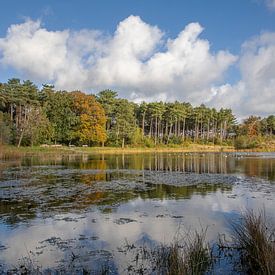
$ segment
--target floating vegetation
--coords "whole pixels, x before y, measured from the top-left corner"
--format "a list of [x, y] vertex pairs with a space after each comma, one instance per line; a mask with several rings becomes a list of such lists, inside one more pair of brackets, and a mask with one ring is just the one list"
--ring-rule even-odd
[[[249, 219], [238, 211], [248, 205], [252, 210], [266, 204], [267, 214], [274, 221], [273, 215], [275, 186], [272, 182], [275, 174], [275, 158], [268, 155], [234, 154], [185, 154], [160, 154], [112, 156], [91, 156], [84, 159], [64, 157], [55, 161], [24, 158], [20, 165], [7, 161], [0, 168], [0, 234], [4, 236], [0, 243], [0, 274], [6, 274], [6, 270], [12, 270], [11, 274], [43, 273], [104, 274], [218, 274], [236, 271], [246, 273], [272, 274], [273, 241], [272, 228], [266, 222], [263, 227], [247, 226], [262, 223], [258, 222], [258, 214], [253, 211], [254, 219]], [[188, 233], [183, 232], [173, 239], [176, 231], [183, 226]], [[219, 232], [224, 234], [223, 246], [218, 241]], [[124, 238], [129, 238], [128, 244], [123, 247]], [[231, 228], [226, 221], [235, 222]], [[251, 249], [252, 240], [254, 245], [258, 249]], [[207, 228], [207, 235], [205, 230], [198, 231], [199, 228]], [[27, 260], [29, 252], [33, 260]], [[251, 230], [244, 231], [244, 225]], [[242, 245], [239, 240], [247, 240]], [[262, 239], [260, 232], [267, 237]], [[246, 232], [245, 236], [240, 234]]]
[[[200, 231], [190, 231], [186, 233], [178, 233], [172, 242], [167, 244], [163, 243], [158, 243], [150, 239], [149, 236], [144, 235], [139, 242], [131, 243], [126, 240], [124, 244], [116, 250], [121, 253], [130, 261], [124, 263], [123, 274], [158, 274], [163, 275], [212, 274], [217, 274], [216, 265], [220, 260], [225, 259], [229, 262], [233, 262], [232, 271], [244, 274], [275, 274], [275, 253], [274, 232], [273, 228], [268, 225], [264, 210], [258, 213], [248, 210], [241, 217], [238, 223], [232, 222], [231, 241], [226, 242], [219, 240], [218, 246], [218, 250], [215, 250], [216, 244], [207, 242], [206, 240], [207, 228]], [[97, 259], [94, 263], [94, 268], [89, 268], [81, 263], [81, 255], [71, 252], [70, 261], [55, 269], [54, 272], [73, 272], [79, 274], [120, 274], [114, 261], [114, 255], [110, 252], [106, 250], [97, 250], [87, 253]], [[7, 271], [7, 274], [44, 274], [42, 269], [30, 255], [22, 259], [19, 266]], [[45, 241], [51, 244], [60, 243], [60, 239], [54, 237]]]

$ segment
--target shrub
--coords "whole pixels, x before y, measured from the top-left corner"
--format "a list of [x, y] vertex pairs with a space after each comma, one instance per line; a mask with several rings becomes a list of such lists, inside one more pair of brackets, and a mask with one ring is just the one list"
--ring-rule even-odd
[[183, 138], [181, 137], [173, 136], [169, 139], [168, 144], [171, 145], [169, 144], [179, 145], [183, 144]]
[[143, 141], [145, 146], [146, 147], [151, 148], [155, 147], [155, 143], [153, 139], [148, 137], [144, 137]]
[[236, 138], [234, 143], [235, 149], [251, 149], [256, 148], [260, 146], [261, 142], [259, 137], [252, 137], [244, 136], [240, 136]]
[[140, 128], [136, 128], [133, 132], [130, 138], [130, 144], [135, 146], [138, 145], [143, 145], [143, 139], [142, 132]]

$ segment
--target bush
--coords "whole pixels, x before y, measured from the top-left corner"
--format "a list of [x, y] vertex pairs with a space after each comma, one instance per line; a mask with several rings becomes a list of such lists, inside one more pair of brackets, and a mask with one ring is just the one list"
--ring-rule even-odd
[[183, 138], [181, 137], [174, 136], [170, 138], [167, 144], [172, 145], [170, 144], [177, 145], [182, 145], [183, 143]]
[[154, 140], [148, 137], [144, 137], [143, 142], [145, 146], [146, 147], [151, 148], [155, 147], [155, 143]]
[[244, 136], [240, 136], [236, 138], [234, 143], [235, 149], [251, 149], [256, 148], [260, 146], [261, 142], [259, 137], [252, 137]]
[[142, 132], [140, 128], [136, 128], [133, 132], [130, 138], [130, 144], [133, 145], [143, 145], [143, 137]]

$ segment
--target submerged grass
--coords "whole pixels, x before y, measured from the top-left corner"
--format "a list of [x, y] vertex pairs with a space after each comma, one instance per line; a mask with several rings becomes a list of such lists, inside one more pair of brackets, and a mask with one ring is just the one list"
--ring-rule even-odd
[[8, 275], [42, 275], [41, 267], [33, 260], [32, 259], [30, 255], [27, 256], [29, 257], [25, 257], [20, 260], [20, 263], [18, 267], [16, 266], [5, 273]]

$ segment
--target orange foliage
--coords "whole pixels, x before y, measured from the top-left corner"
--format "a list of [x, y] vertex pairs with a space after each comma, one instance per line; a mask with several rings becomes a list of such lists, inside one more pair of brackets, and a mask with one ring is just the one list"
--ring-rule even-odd
[[105, 142], [107, 137], [105, 127], [106, 122], [106, 118], [104, 110], [100, 103], [97, 102], [94, 96], [85, 94], [79, 91], [70, 93], [73, 98], [74, 106], [74, 110], [77, 115], [79, 119], [79, 124], [77, 128], [76, 135], [82, 143], [89, 142], [101, 143]]

